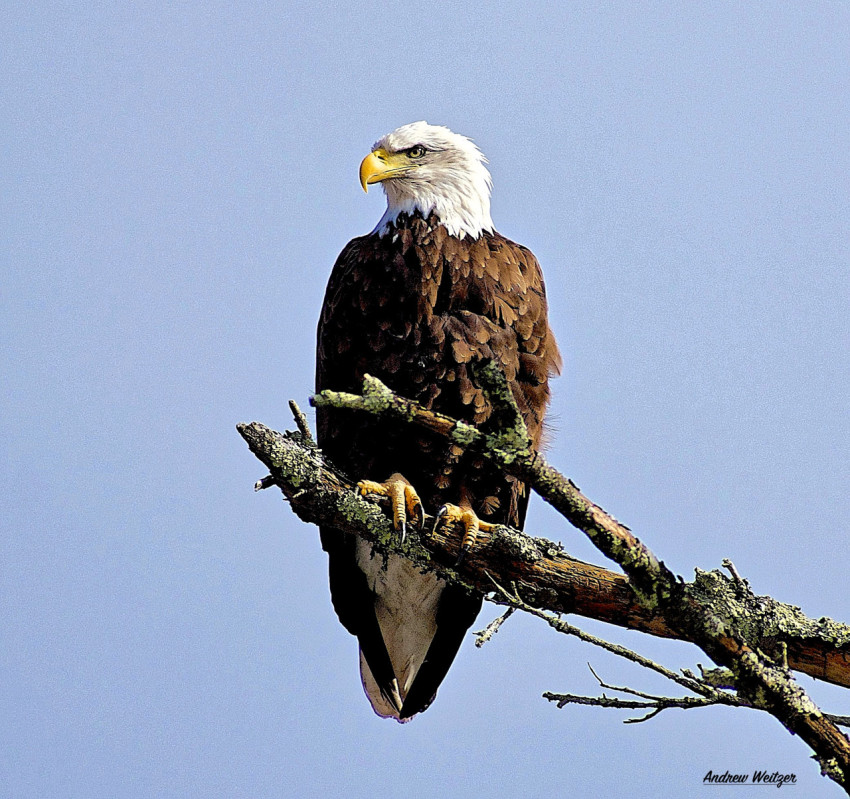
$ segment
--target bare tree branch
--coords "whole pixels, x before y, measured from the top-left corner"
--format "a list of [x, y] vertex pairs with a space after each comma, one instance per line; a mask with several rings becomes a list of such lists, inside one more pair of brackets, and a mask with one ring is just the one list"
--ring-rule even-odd
[[475, 644], [478, 649], [490, 640], [500, 628], [503, 623], [515, 612], [516, 608], [512, 607], [508, 607], [508, 609], [500, 616], [490, 622], [484, 630], [474, 633], [476, 636]]
[[630, 530], [584, 496], [570, 480], [558, 472], [532, 446], [509, 386], [499, 367], [493, 363], [479, 364], [473, 375], [487, 392], [497, 424], [496, 430], [483, 431], [429, 410], [394, 394], [374, 377], [364, 380], [364, 397], [324, 391], [312, 399], [316, 405], [363, 410], [415, 424], [440, 433], [456, 443], [480, 453], [532, 487], [576, 527], [584, 532], [599, 551], [622, 567], [640, 604], [647, 610], [659, 614], [671, 629], [694, 642], [716, 662], [734, 672], [738, 693], [754, 705], [771, 713], [790, 731], [799, 736], [813, 749], [824, 771], [850, 794], [850, 742], [813, 702], [784, 665], [752, 643], [752, 631], [745, 617], [723, 614], [716, 603], [708, 602], [668, 569]]
[[629, 709], [650, 709], [651, 712], [641, 717], [625, 719], [623, 723], [638, 723], [650, 720], [664, 710], [670, 708], [690, 709], [708, 707], [719, 703], [715, 701], [701, 697], [657, 697], [643, 701], [616, 698], [603, 695], [599, 697], [589, 697], [571, 694], [562, 694], [547, 692], [542, 695], [548, 700], [556, 703], [559, 710], [569, 704], [576, 704], [606, 708]]
[[[850, 793], [850, 742], [792, 678], [789, 666], [848, 685], [850, 629], [829, 620], [809, 621], [798, 609], [755, 596], [729, 563], [732, 580], [717, 572], [699, 572], [691, 584], [674, 575], [630, 530], [582, 495], [578, 488], [534, 451], [504, 376], [492, 363], [478, 368], [475, 375], [493, 405], [492, 423], [481, 430], [398, 397], [376, 379], [366, 377], [363, 396], [325, 391], [311, 399], [314, 404], [363, 411], [423, 426], [462, 446], [478, 452], [534, 488], [603, 552], [623, 568], [628, 579], [570, 558], [557, 545], [499, 526], [456, 570], [445, 565], [456, 561], [460, 534], [452, 525], [440, 525], [433, 534], [399, 543], [383, 510], [354, 493], [351, 482], [324, 462], [296, 406], [298, 433], [282, 435], [257, 424], [239, 426], [239, 431], [272, 473], [257, 486], [279, 485], [301, 518], [357, 533], [384, 550], [391, 549], [484, 593], [493, 589], [482, 578], [522, 587], [509, 604], [537, 614], [536, 607], [576, 613], [656, 634], [692, 641], [731, 673], [739, 702], [723, 701], [732, 694], [676, 674], [704, 699], [765, 709], [812, 747], [824, 772]], [[829, 651], [836, 643], [842, 650], [839, 657]], [[665, 708], [654, 705], [648, 718]]]
[[[393, 550], [487, 594], [494, 591], [493, 579], [501, 585], [517, 584], [527, 604], [556, 613], [569, 613], [665, 638], [690, 639], [672, 630], [659, 616], [638, 604], [625, 576], [569, 557], [559, 544], [506, 527], [497, 528], [494, 534], [480, 533], [475, 546], [458, 572], [450, 568], [457, 558], [462, 532], [460, 528], [441, 524], [431, 536], [433, 517], [427, 517], [424, 528], [429, 534], [420, 539], [411, 534], [403, 546], [394, 534], [386, 507], [362, 497], [354, 488], [354, 483], [326, 461], [318, 447], [305, 444], [300, 432], [279, 433], [257, 422], [237, 426], [252, 451], [271, 472], [268, 485], [278, 485], [298, 517], [307, 523], [331, 525], [369, 540], [384, 551]], [[769, 651], [778, 639], [788, 642], [788, 663], [792, 669], [841, 686], [850, 687], [850, 626], [827, 619], [813, 620], [794, 607], [765, 596], [738, 595], [731, 581], [718, 572], [699, 572], [690, 590], [702, 593], [705, 602], [718, 602], [730, 612], [748, 616], [758, 648]]]

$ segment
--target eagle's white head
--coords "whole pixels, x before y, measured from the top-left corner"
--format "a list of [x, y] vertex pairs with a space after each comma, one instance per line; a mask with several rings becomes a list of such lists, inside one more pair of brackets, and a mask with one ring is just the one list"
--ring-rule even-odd
[[477, 239], [484, 231], [493, 231], [490, 209], [491, 176], [485, 165], [486, 159], [475, 144], [469, 139], [453, 132], [446, 127], [430, 125], [423, 121], [405, 125], [386, 135], [375, 143], [372, 151], [363, 161], [360, 168], [360, 180], [365, 191], [370, 184], [381, 182], [387, 198], [387, 209], [373, 232], [383, 235], [401, 213], [410, 214], [418, 210], [425, 217], [434, 212], [451, 235], [462, 238], [467, 235]]

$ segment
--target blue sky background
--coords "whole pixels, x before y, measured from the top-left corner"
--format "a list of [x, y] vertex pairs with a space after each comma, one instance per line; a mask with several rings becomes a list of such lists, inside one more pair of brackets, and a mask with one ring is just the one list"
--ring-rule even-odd
[[[653, 677], [516, 615], [482, 651], [466, 644], [430, 711], [404, 727], [374, 717], [359, 685], [355, 644], [333, 616], [317, 531], [299, 523], [274, 492], [251, 492], [262, 471], [233, 429], [242, 420], [291, 427], [286, 400], [305, 402], [312, 388], [315, 325], [330, 265], [347, 240], [370, 230], [384, 209], [381, 193], [360, 191], [356, 168], [376, 138], [399, 125], [423, 118], [474, 137], [492, 162], [496, 227], [534, 250], [543, 266], [566, 368], [554, 387], [552, 461], [686, 577], [729, 556], [756, 590], [802, 606], [808, 614], [848, 620], [850, 293], [848, 227], [850, 220], [850, 9], [840, 2], [495, 4], [494, 3], [31, 3], [6, 6], [0, 27], [0, 254], [0, 416], [3, 424], [0, 561], [0, 795], [19, 798], [348, 796], [682, 796], [696, 794], [706, 770], [796, 772], [795, 796], [836, 796], [839, 790], [819, 776], [806, 747], [766, 714], [730, 710], [668, 711], [646, 725], [622, 725], [623, 712], [551, 706], [539, 697], [544, 690], [598, 693], [587, 661], [609, 682], [672, 692]], [[580, 622], [678, 668], [708, 662], [695, 648]], [[602, 562], [589, 544], [534, 500], [527, 529], [561, 540], [577, 557]], [[833, 712], [850, 713], [848, 693], [801, 678], [816, 700]], [[479, 627], [499, 612], [488, 605]]]

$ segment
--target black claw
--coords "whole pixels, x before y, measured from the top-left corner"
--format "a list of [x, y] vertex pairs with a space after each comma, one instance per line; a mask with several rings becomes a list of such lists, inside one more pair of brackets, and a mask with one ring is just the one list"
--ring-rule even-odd
[[465, 547], [461, 549], [457, 559], [454, 565], [455, 569], [459, 568], [465, 560], [466, 557], [469, 551], [469, 548]]
[[417, 530], [421, 532], [423, 528], [425, 519], [425, 515], [424, 508], [422, 503], [417, 503], [416, 508], [416, 518], [415, 525]]
[[448, 510], [447, 506], [443, 505], [437, 512], [434, 519], [434, 523], [432, 528], [431, 535], [433, 536], [436, 532], [437, 527], [441, 518], [447, 514]]
[[404, 544], [406, 537], [406, 522], [402, 521], [400, 528], [400, 544]]

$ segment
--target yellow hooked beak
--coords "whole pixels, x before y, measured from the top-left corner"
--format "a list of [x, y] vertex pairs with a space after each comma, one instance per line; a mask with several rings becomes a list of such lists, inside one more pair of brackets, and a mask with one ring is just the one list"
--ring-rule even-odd
[[402, 175], [412, 168], [405, 154], [401, 153], [389, 153], [381, 147], [372, 152], [363, 159], [360, 166], [360, 182], [364, 192], [368, 192], [368, 185], [376, 183]]

